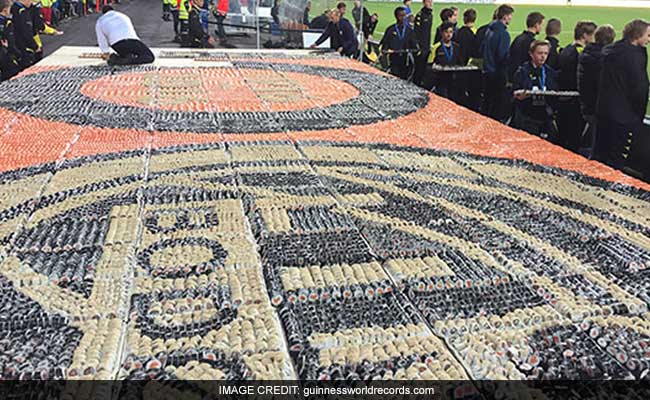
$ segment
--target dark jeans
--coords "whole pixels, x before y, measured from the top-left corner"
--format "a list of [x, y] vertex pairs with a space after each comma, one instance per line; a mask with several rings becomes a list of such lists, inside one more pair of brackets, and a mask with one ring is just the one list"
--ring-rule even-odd
[[110, 65], [136, 65], [154, 63], [155, 57], [151, 51], [142, 41], [134, 39], [125, 39], [116, 43], [111, 46], [117, 55], [113, 54], [108, 61]]
[[173, 20], [173, 24], [175, 35], [178, 36], [180, 32], [179, 31], [180, 27], [179, 10], [177, 9], [172, 9], [171, 12]]
[[226, 40], [226, 35], [225, 30], [223, 24], [225, 17], [217, 12], [216, 18], [217, 26], [217, 30], [216, 28], [215, 32], [220, 40]]
[[625, 165], [634, 141], [635, 136], [643, 134], [643, 120], [632, 123], [623, 124], [604, 118], [599, 118], [597, 124], [598, 133], [596, 146], [599, 150], [600, 161], [601, 161], [616, 169], [622, 169]]
[[510, 112], [512, 100], [508, 93], [506, 85], [507, 81], [505, 74], [486, 73], [483, 75], [484, 89], [484, 102], [482, 108], [482, 114], [499, 121], [504, 121], [508, 119]]

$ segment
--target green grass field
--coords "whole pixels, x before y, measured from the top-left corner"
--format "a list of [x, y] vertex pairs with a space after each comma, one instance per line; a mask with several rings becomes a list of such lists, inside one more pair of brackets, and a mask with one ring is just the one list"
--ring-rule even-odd
[[[617, 32], [617, 40], [621, 38], [623, 28], [627, 22], [637, 18], [650, 19], [650, 9], [636, 8], [608, 7], [530, 5], [516, 5], [514, 16], [509, 28], [512, 39], [517, 35], [525, 30], [526, 26], [525, 20], [529, 13], [535, 11], [543, 12], [547, 21], [551, 18], [559, 18], [563, 25], [563, 30], [560, 36], [560, 43], [563, 47], [573, 42], [573, 29], [576, 23], [581, 20], [591, 20], [598, 24], [612, 24]], [[498, 6], [490, 4], [438, 3], [434, 1], [434, 29], [440, 23], [439, 14], [441, 9], [454, 5], [460, 9], [459, 16], [459, 24], [462, 25], [462, 14], [465, 9], [470, 8], [476, 9], [478, 14], [477, 27], [490, 21], [494, 10]], [[379, 16], [379, 21], [374, 37], [379, 41], [386, 27], [394, 22], [393, 11], [402, 2], [389, 2], [367, 1], [364, 5], [371, 14], [376, 12]], [[325, 0], [312, 0], [312, 18], [326, 9], [334, 8], [339, 1]], [[351, 11], [354, 6], [353, 1], [346, 1], [348, 8], [346, 17], [352, 21]], [[412, 7], [412, 12], [417, 13], [422, 6], [420, 1], [413, 0]], [[545, 38], [544, 31], [539, 38]], [[647, 111], [650, 115], [650, 103]], [[650, 74], [650, 64], [648, 70]]]

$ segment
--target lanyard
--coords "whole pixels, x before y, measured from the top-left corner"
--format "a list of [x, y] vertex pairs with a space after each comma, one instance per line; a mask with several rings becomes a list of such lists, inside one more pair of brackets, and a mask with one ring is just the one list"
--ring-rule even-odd
[[453, 44], [450, 45], [448, 49], [443, 43], [442, 45], [443, 51], [447, 60], [448, 64], [452, 64], [452, 63], [454, 52]]
[[402, 31], [400, 35], [399, 26], [396, 26], [395, 28], [398, 38], [400, 42], [404, 40], [406, 31], [406, 24], [403, 24], [402, 27]]
[[546, 91], [546, 72], [544, 66], [542, 66], [541, 69], [541, 74], [538, 78], [540, 86], [540, 90]]

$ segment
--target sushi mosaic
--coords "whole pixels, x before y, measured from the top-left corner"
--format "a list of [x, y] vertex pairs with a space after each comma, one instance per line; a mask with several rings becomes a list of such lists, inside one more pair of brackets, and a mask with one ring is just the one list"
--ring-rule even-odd
[[[73, 132], [70, 144], [50, 161], [6, 169], [0, 176], [0, 376], [11, 379], [345, 379], [645, 379], [650, 371], [650, 193], [640, 188], [538, 163], [400, 143], [374, 143], [361, 137], [373, 124], [399, 121], [439, 100], [383, 75], [318, 66], [319, 59], [307, 59], [303, 65], [246, 60], [213, 74], [242, 74], [252, 69], [291, 80], [289, 73], [310, 74], [350, 84], [325, 106], [308, 91], [288, 91], [286, 99], [300, 103], [294, 111], [272, 109], [277, 97], [258, 97], [260, 110], [245, 116], [222, 109], [229, 101], [192, 102], [182, 89], [167, 90], [160, 106], [147, 85], [178, 84], [173, 70], [159, 73], [165, 77], [133, 76], [150, 70], [127, 69], [124, 85], [138, 80], [121, 100], [92, 83], [92, 79], [118, 80], [100, 67], [52, 70], [28, 74], [8, 83], [2, 96], [3, 141], [27, 121], [62, 124]], [[143, 140], [123, 150], [106, 152], [83, 143], [86, 127], [143, 130]], [[72, 92], [51, 102], [8, 97], [6, 93], [31, 87], [57, 73], [62, 84], [49, 90]], [[324, 135], [294, 137], [291, 132], [313, 131], [315, 124], [341, 128], [360, 139], [343, 141]], [[392, 109], [366, 97], [382, 88], [393, 92]], [[257, 133], [285, 132], [285, 139], [266, 139]], [[178, 132], [188, 117], [180, 112], [195, 116], [196, 125]], [[110, 144], [114, 137], [108, 129], [96, 141]], [[226, 138], [237, 133], [253, 136], [248, 140]], [[441, 125], [429, 124], [427, 130], [440, 133]], [[165, 135], [172, 135], [179, 143], [164, 142]], [[88, 106], [86, 115], [74, 107]]]

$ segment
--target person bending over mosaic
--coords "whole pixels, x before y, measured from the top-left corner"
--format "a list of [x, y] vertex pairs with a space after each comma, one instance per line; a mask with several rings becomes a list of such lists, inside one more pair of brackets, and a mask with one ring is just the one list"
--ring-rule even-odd
[[[130, 18], [126, 15], [115, 10], [110, 6], [105, 6], [102, 11], [103, 15], [98, 20], [96, 26], [96, 32], [98, 44], [102, 53], [102, 57], [107, 61], [109, 65], [126, 65], [149, 64], [153, 62], [155, 58], [151, 51], [139, 38], [134, 28]], [[111, 47], [117, 54], [110, 54]]]

